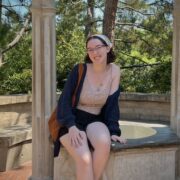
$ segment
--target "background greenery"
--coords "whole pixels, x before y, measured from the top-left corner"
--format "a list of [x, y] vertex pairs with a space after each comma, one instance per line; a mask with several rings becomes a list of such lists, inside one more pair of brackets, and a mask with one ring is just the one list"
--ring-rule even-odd
[[[116, 17], [115, 36], [114, 40], [115, 44], [114, 48], [117, 58], [116, 63], [122, 68], [121, 87], [123, 91], [138, 92], [169, 93], [171, 85], [172, 40], [172, 13], [173, 5], [171, 0], [139, 0], [127, 1], [119, 1]], [[31, 61], [31, 22], [19, 42], [7, 51], [3, 53], [3, 51], [7, 46], [16, 36], [21, 29], [29, 13], [30, 0], [22, 1], [15, 0], [13, 5], [8, 1], [4, 0], [0, 0], [0, 12], [1, 16], [0, 29], [0, 52], [2, 55], [2, 63], [0, 67], [0, 94], [31, 93], [31, 82], [32, 78]], [[82, 0], [77, 1], [65, 0], [58, 0], [56, 3], [57, 12], [56, 19], [56, 34], [57, 39], [56, 48], [57, 74], [57, 91], [62, 89], [68, 73], [75, 64], [83, 61], [85, 54], [85, 40], [87, 35], [86, 28], [88, 20], [87, 11], [87, 2]], [[96, 0], [93, 5], [95, 11], [93, 28], [93, 32], [102, 33], [102, 26], [105, 0]], [[19, 6], [12, 6], [15, 4]]]

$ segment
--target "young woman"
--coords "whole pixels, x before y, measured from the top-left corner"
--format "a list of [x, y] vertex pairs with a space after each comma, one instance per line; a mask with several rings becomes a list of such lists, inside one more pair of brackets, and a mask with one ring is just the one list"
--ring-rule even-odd
[[119, 118], [119, 114], [118, 99], [120, 91], [119, 87], [120, 77], [120, 68], [114, 64], [115, 56], [112, 49], [112, 44], [108, 38], [104, 35], [92, 35], [87, 40], [86, 45], [87, 55], [85, 58], [86, 63], [83, 64], [84, 68], [83, 76], [76, 94], [77, 98], [75, 107], [72, 107], [72, 95], [77, 83], [78, 65], [75, 66], [69, 76], [58, 103], [57, 120], [65, 126], [60, 131], [60, 142], [67, 150], [74, 160], [76, 165], [76, 170], [77, 180], [99, 180], [107, 163], [110, 151], [111, 141], [118, 141], [121, 143], [126, 143], [126, 140], [120, 137], [121, 133], [118, 122]]

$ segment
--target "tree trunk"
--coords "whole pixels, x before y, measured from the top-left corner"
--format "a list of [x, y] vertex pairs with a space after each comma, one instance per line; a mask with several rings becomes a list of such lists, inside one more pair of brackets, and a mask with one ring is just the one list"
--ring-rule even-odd
[[94, 0], [88, 0], [87, 3], [88, 4], [87, 11], [87, 23], [85, 27], [85, 35], [86, 37], [92, 34], [93, 33], [94, 25], [93, 21], [94, 19], [94, 2], [95, 4]]
[[116, 14], [117, 10], [118, 0], [106, 0], [105, 5], [104, 17], [103, 26], [103, 34], [107, 35], [110, 39], [113, 43], [114, 41], [114, 36], [115, 22]]
[[8, 44], [5, 48], [4, 50], [3, 48], [1, 52], [2, 54], [6, 52], [15, 46], [20, 40], [24, 34], [26, 30], [29, 25], [29, 24], [31, 17], [32, 16], [28, 15], [25, 21], [24, 25], [20, 31], [18, 32], [16, 36], [13, 40], [13, 41]]

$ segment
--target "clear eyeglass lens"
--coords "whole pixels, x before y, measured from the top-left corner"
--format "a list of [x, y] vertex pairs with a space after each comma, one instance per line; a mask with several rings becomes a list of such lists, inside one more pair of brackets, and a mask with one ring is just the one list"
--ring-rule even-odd
[[90, 49], [87, 49], [87, 52], [90, 53], [91, 53], [95, 51], [99, 51], [101, 48], [105, 46], [106, 45], [101, 45], [94, 48]]

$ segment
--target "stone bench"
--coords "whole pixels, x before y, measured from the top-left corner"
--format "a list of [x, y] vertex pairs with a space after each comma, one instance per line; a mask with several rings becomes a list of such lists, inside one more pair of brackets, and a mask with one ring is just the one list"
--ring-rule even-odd
[[18, 167], [23, 163], [32, 159], [32, 129], [31, 125], [25, 124], [27, 125], [15, 125], [8, 127], [0, 128], [0, 170], [1, 172], [4, 171], [14, 168]]
[[[121, 143], [112, 142], [111, 147], [111, 151], [109, 160], [102, 179], [100, 180], [175, 180], [176, 178], [177, 161], [176, 152], [178, 149], [180, 144], [180, 140], [172, 130], [167, 126], [139, 123], [137, 126], [140, 124], [143, 126], [148, 126], [152, 127], [155, 132], [154, 134], [147, 137], [135, 138], [128, 139], [128, 143], [125, 145], [119, 144]], [[64, 148], [61, 148], [60, 154], [54, 161], [54, 180], [75, 180], [75, 165], [72, 159]], [[132, 122], [132, 126], [135, 128], [136, 124]], [[140, 131], [139, 127], [137, 131]]]

